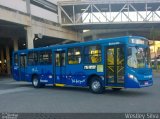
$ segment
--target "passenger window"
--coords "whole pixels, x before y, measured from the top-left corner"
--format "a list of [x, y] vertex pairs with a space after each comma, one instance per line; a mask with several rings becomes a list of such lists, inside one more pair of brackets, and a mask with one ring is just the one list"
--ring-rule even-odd
[[69, 48], [68, 51], [68, 64], [80, 64], [81, 62], [81, 48]]
[[95, 45], [93, 46], [89, 46], [85, 47], [84, 54], [85, 58], [84, 56], [85, 61], [84, 59], [85, 63], [94, 63], [92, 64], [96, 63], [100, 63], [102, 59], [101, 54], [101, 47], [99, 45]]
[[29, 52], [28, 55], [28, 65], [37, 65], [38, 63], [38, 53], [36, 52]]
[[52, 64], [52, 51], [43, 51], [39, 53], [39, 64], [43, 65], [44, 64], [45, 65]]
[[18, 54], [16, 54], [18, 53], [14, 54], [14, 65], [17, 66], [18, 66]]

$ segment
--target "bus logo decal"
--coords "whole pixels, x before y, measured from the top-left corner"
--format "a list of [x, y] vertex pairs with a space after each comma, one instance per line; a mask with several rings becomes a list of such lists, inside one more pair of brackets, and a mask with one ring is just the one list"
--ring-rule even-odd
[[57, 49], [57, 51], [62, 51], [62, 49]]
[[114, 43], [109, 43], [109, 45], [117, 45], [121, 43], [119, 42], [112, 42]]
[[48, 83], [47, 82], [49, 81], [47, 80], [40, 80], [40, 82]]
[[71, 79], [72, 83], [78, 84], [82, 84], [86, 81], [84, 80], [83, 80]]
[[96, 65], [86, 65], [85, 64], [84, 69], [96, 69]]
[[38, 71], [37, 67], [33, 68], [32, 67], [32, 72], [38, 72]]

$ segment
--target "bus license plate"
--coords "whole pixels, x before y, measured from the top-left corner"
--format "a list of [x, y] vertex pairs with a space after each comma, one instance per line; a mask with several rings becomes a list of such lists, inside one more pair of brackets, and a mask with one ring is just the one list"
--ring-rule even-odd
[[148, 85], [148, 82], [143, 83], [146, 85]]

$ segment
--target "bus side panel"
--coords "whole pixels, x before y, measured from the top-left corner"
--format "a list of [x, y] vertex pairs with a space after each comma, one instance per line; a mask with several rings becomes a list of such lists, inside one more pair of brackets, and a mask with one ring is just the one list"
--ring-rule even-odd
[[39, 74], [38, 70], [35, 69], [38, 69], [34, 66], [29, 66], [27, 67], [26, 76], [26, 81], [31, 82], [32, 81], [32, 77], [35, 73], [35, 75], [39, 75]]
[[54, 83], [53, 78], [53, 66], [51, 65], [42, 65], [38, 67], [39, 72], [40, 74], [39, 73], [40, 77], [40, 82], [46, 84], [53, 84]]
[[83, 69], [83, 66], [79, 64], [77, 65], [76, 65], [72, 64], [74, 65], [67, 65], [66, 70], [66, 83], [67, 85], [80, 86], [86, 86], [87, 83], [86, 78], [87, 77], [86, 73]]
[[79, 64], [81, 65], [68, 65], [67, 68], [67, 73], [66, 71], [67, 76], [66, 83], [67, 85], [82, 86], [88, 86], [87, 81], [88, 83], [87, 79], [92, 75], [96, 75], [101, 77], [103, 86], [105, 86], [104, 79], [104, 73], [102, 72], [96, 72], [98, 71], [97, 69], [97, 65], [93, 65], [95, 66], [91, 68], [93, 69], [84, 69], [87, 67], [92, 65], [85, 65]]
[[13, 66], [12, 70], [13, 78], [14, 79], [17, 81], [19, 81], [20, 80], [19, 75], [19, 66]]
[[52, 65], [45, 65], [37, 66], [39, 65], [35, 66], [28, 66], [27, 73], [28, 74], [27, 77], [28, 75], [27, 81], [31, 82], [32, 80], [32, 76], [34, 75], [38, 76], [41, 83], [48, 84], [53, 84], [53, 80], [52, 71], [53, 68]]

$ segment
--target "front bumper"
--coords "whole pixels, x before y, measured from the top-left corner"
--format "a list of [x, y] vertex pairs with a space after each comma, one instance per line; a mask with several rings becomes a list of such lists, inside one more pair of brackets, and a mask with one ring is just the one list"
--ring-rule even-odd
[[139, 83], [140, 87], [148, 87], [153, 85], [153, 80], [139, 80]]
[[125, 82], [125, 88], [139, 88], [148, 87], [153, 85], [153, 80], [152, 79], [144, 80], [132, 80], [134, 79], [127, 78]]

